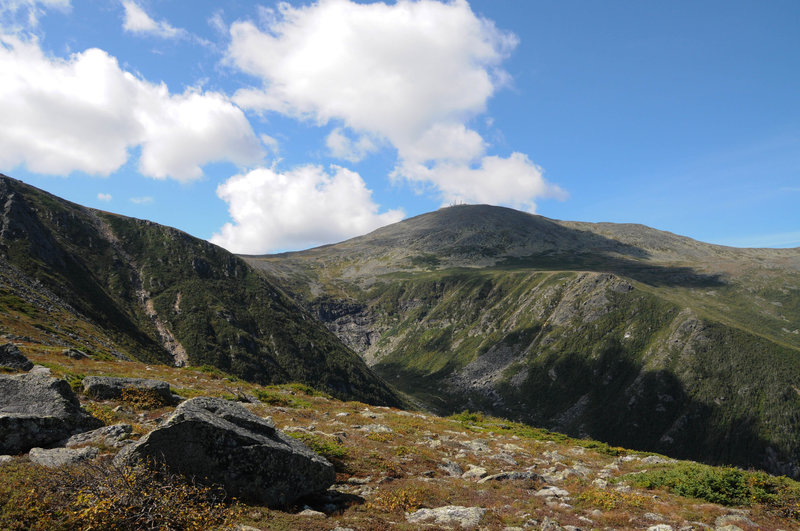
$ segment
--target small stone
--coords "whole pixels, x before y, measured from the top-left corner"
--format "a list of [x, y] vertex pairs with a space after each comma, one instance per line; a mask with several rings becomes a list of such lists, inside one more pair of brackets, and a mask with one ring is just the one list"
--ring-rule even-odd
[[669, 525], [665, 524], [659, 524], [657, 525], [648, 527], [646, 531], [674, 531], [673, 527]]
[[647, 512], [643, 514], [643, 518], [654, 521], [660, 521], [664, 519], [665, 518], [661, 515], [656, 513], [649, 512]]
[[661, 457], [661, 456], [652, 455], [646, 457], [642, 459], [642, 462], [648, 464], [661, 464], [666, 463], [675, 462], [675, 460]]
[[759, 527], [755, 522], [744, 516], [736, 514], [731, 514], [727, 515], [720, 516], [715, 519], [715, 527], [722, 527], [731, 524], [740, 523], [746, 525], [755, 527]]
[[482, 440], [473, 440], [460, 443], [474, 453], [489, 453], [491, 450], [487, 444], [487, 442]]
[[393, 433], [393, 430], [387, 426], [380, 424], [372, 424], [368, 425], [365, 425], [358, 428], [359, 430], [364, 431], [371, 433]]
[[559, 531], [563, 529], [558, 523], [558, 522], [546, 516], [543, 520], [541, 524], [541, 531]]
[[553, 486], [548, 486], [541, 489], [535, 493], [535, 496], [540, 497], [564, 497], [569, 496], [569, 492], [563, 489]]
[[541, 480], [541, 476], [533, 472], [528, 471], [520, 472], [517, 471], [513, 472], [505, 472], [484, 477], [477, 482], [480, 484], [490, 481], [522, 480], [534, 481]]
[[592, 485], [595, 487], [605, 489], [603, 488], [607, 488], [608, 484], [608, 481], [604, 479], [599, 478], [592, 481]]
[[439, 469], [443, 470], [446, 473], [451, 477], [461, 477], [464, 472], [460, 465], [453, 461], [445, 460], [443, 464], [439, 465]]
[[7, 463], [13, 460], [13, 456], [7, 455], [0, 455], [0, 465]]
[[461, 477], [464, 479], [479, 479], [487, 476], [487, 472], [485, 468], [478, 466], [469, 464], [467, 470]]
[[313, 517], [326, 517], [325, 513], [323, 512], [317, 511], [311, 508], [306, 506], [307, 508], [297, 514], [300, 516]]
[[87, 354], [80, 350], [72, 348], [68, 348], [63, 350], [61, 354], [72, 359], [79, 360], [88, 358]]

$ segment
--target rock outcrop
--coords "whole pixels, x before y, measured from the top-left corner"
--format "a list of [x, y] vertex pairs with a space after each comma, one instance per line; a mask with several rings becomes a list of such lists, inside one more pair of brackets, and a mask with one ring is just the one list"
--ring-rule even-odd
[[121, 464], [151, 461], [161, 462], [172, 471], [200, 480], [222, 485], [229, 495], [247, 501], [273, 506], [286, 505], [303, 496], [324, 490], [335, 481], [335, 469], [327, 460], [316, 454], [299, 441], [277, 430], [272, 422], [257, 416], [241, 405], [218, 398], [199, 397], [187, 401], [180, 405], [164, 424], [118, 454], [116, 462]]
[[172, 397], [168, 383], [163, 381], [151, 379], [135, 378], [105, 377], [103, 376], [88, 376], [83, 379], [83, 388], [85, 394], [94, 398], [103, 400], [108, 399], [117, 399], [121, 398], [124, 390], [131, 390], [147, 392], [151, 392], [156, 396], [165, 404], [171, 403]]
[[54, 378], [42, 373], [30, 373], [17, 375], [0, 376], [0, 453], [16, 454], [24, 452], [34, 447], [47, 446], [63, 440], [72, 434], [100, 427], [103, 423], [81, 409], [80, 404], [66, 381]]
[[15, 370], [28, 371], [33, 367], [33, 363], [26, 358], [13, 343], [8, 343], [0, 346], [0, 367], [5, 367]]

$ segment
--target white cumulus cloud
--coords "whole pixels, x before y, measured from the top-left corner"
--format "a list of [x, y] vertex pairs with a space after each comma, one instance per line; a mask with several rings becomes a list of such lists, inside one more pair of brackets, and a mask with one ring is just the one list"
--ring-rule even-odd
[[400, 221], [404, 216], [403, 211], [395, 210], [379, 213], [379, 206], [372, 201], [371, 193], [358, 173], [333, 165], [329, 171], [318, 165], [305, 165], [284, 173], [267, 168], [261, 168], [233, 177], [218, 187], [217, 195], [227, 203], [233, 223], [227, 223], [211, 238], [212, 242], [236, 253], [259, 254], [272, 251], [299, 249], [346, 239], [363, 234], [381, 226]]
[[407, 179], [424, 183], [434, 180], [433, 173], [445, 204], [451, 203], [472, 202], [492, 204], [506, 204], [518, 209], [535, 212], [536, 206], [533, 197], [564, 199], [568, 196], [561, 188], [545, 181], [542, 168], [531, 162], [525, 154], [514, 152], [509, 157], [487, 156], [482, 158], [479, 166], [473, 167], [458, 163], [443, 162], [431, 167], [422, 164], [406, 165], [399, 169]]
[[[487, 144], [480, 134], [468, 126], [470, 119], [485, 112], [488, 99], [509, 81], [509, 76], [500, 66], [518, 43], [516, 35], [499, 29], [490, 21], [476, 16], [466, 1], [400, 0], [390, 5], [380, 2], [365, 4], [347, 0], [322, 0], [307, 6], [295, 7], [283, 2], [276, 11], [262, 9], [261, 26], [245, 20], [232, 24], [228, 60], [242, 70], [262, 80], [262, 86], [238, 90], [233, 99], [242, 107], [264, 112], [271, 111], [324, 124], [334, 122], [337, 127], [326, 139], [331, 155], [355, 162], [374, 150], [374, 145], [360, 145], [351, 138], [388, 140], [397, 150], [399, 161], [393, 176], [413, 181], [423, 180], [435, 187], [443, 198], [460, 197], [467, 201], [511, 197], [517, 203], [533, 205], [538, 193], [548, 189], [532, 163], [521, 164], [518, 153], [504, 159], [486, 156]], [[487, 169], [522, 172], [514, 177], [488, 178]], [[500, 191], [493, 189], [503, 183], [515, 188]], [[353, 134], [345, 134], [340, 125]]]
[[123, 25], [125, 31], [137, 34], [148, 34], [164, 38], [175, 38], [185, 34], [184, 30], [176, 28], [171, 25], [164, 20], [156, 21], [147, 14], [142, 7], [132, 0], [124, 0], [122, 3], [125, 11], [125, 15]]
[[229, 161], [241, 166], [252, 165], [262, 160], [264, 150], [242, 111], [221, 94], [190, 89], [182, 94], [171, 94], [165, 84], [152, 84], [120, 68], [116, 59], [100, 49], [89, 49], [65, 59], [50, 57], [43, 53], [36, 39], [0, 34], [0, 72], [4, 72], [0, 90], [0, 113], [4, 123], [0, 131], [0, 166], [10, 168], [25, 164], [30, 171], [46, 174], [66, 174], [75, 171], [107, 176], [128, 161], [130, 148], [141, 147], [140, 170], [146, 176], [188, 181], [201, 177], [203, 165], [217, 161]]
[[101, 201], [108, 202], [112, 201], [112, 195], [108, 193], [98, 193], [97, 195], [97, 199]]
[[130, 198], [130, 202], [131, 202], [138, 205], [144, 205], [151, 204], [154, 202], [154, 198], [151, 196], [140, 196], [138, 197], [132, 197]]
[[340, 128], [335, 128], [326, 139], [326, 144], [332, 156], [352, 162], [357, 162], [365, 158], [371, 152], [378, 150], [375, 144], [368, 136], [363, 135], [356, 139], [351, 138]]

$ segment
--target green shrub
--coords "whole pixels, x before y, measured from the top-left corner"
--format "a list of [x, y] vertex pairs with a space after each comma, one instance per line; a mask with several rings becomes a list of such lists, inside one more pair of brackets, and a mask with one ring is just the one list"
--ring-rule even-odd
[[268, 389], [260, 389], [255, 391], [255, 396], [262, 402], [274, 406], [293, 408], [310, 408], [312, 404], [309, 401], [297, 398], [280, 391], [276, 391]]
[[637, 486], [651, 489], [664, 488], [672, 493], [688, 497], [697, 498], [724, 505], [749, 505], [753, 503], [760, 503], [774, 505], [791, 505], [800, 499], [800, 484], [785, 477], [775, 477], [762, 472], [747, 472], [736, 468], [716, 467], [694, 463], [680, 463], [674, 466], [627, 476], [628, 481]]
[[348, 449], [336, 441], [326, 437], [320, 436], [305, 432], [289, 432], [288, 435], [301, 441], [313, 451], [333, 462], [348, 456]]

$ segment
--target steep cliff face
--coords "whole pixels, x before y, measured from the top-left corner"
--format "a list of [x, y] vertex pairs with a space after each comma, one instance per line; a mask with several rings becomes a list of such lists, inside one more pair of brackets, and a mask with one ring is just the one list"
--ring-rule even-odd
[[243, 260], [218, 247], [168, 227], [85, 208], [60, 199], [9, 178], [0, 175], [0, 279], [5, 311], [0, 318], [2, 332], [27, 336], [49, 344], [75, 346], [96, 355], [174, 364], [211, 365], [248, 380], [264, 383], [301, 381], [339, 396], [373, 402], [398, 404], [398, 397], [356, 355], [272, 283], [255, 272]]
[[800, 250], [737, 250], [713, 246], [639, 226], [557, 222], [493, 207], [459, 207], [420, 217], [338, 245], [280, 256], [248, 259], [268, 275], [278, 275], [317, 317], [364, 358], [382, 377], [438, 412], [479, 410], [576, 435], [713, 462], [753, 466], [797, 476], [800, 459], [800, 395], [800, 342], [793, 332], [800, 324]]

